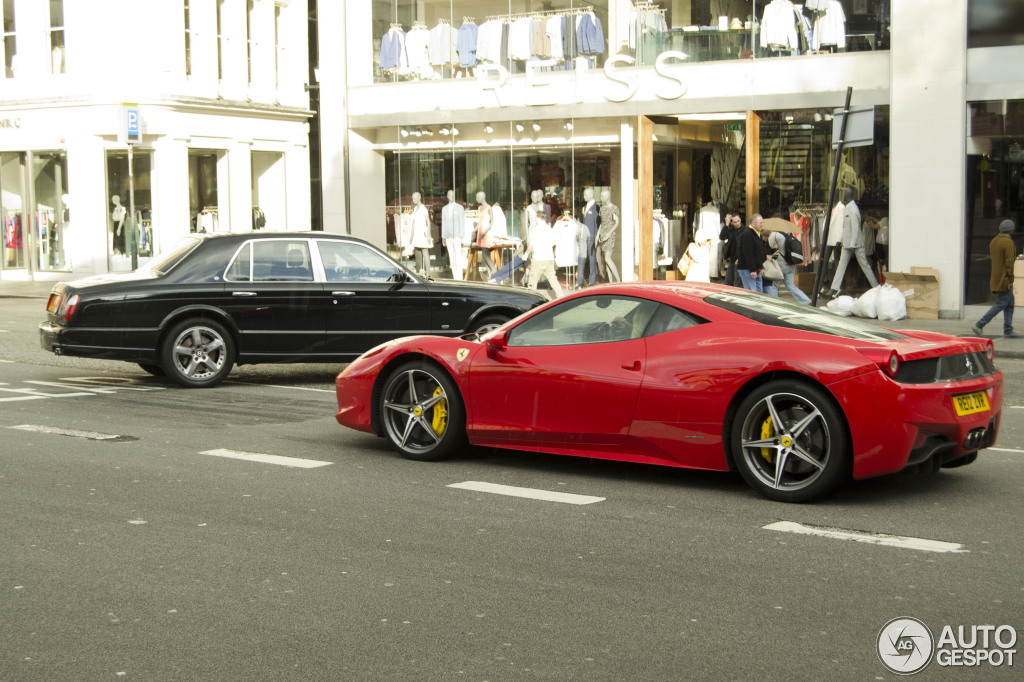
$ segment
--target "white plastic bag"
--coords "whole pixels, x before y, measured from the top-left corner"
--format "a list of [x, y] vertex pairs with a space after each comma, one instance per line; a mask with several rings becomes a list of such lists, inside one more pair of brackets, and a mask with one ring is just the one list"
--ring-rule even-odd
[[864, 318], [870, 318], [872, 319], [877, 317], [877, 299], [880, 288], [876, 286], [858, 297], [853, 306], [852, 311], [853, 315]]
[[906, 299], [903, 293], [898, 289], [888, 284], [880, 286], [877, 298], [877, 315], [879, 320], [893, 321], [903, 319], [907, 316], [907, 312]]
[[827, 309], [837, 314], [844, 316], [852, 316], [852, 310], [855, 300], [850, 296], [844, 295], [836, 298], [830, 301], [826, 304]]

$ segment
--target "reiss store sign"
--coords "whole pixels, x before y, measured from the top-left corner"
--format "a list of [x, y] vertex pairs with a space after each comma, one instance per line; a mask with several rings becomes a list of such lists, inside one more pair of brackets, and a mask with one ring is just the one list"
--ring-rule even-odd
[[[585, 59], [576, 59], [577, 88], [566, 88], [561, 76], [564, 72], [547, 70], [559, 64], [554, 60], [527, 61], [525, 65], [525, 78], [509, 80], [509, 72], [504, 66], [491, 64], [479, 66], [475, 70], [477, 81], [483, 90], [491, 92], [499, 106], [520, 105], [535, 106], [580, 103], [592, 98], [590, 81], [585, 88], [579, 85], [592, 73]], [[635, 59], [627, 55], [618, 55], [607, 60], [603, 68], [603, 78], [597, 88], [602, 98], [611, 102], [625, 102], [637, 95], [641, 72], [635, 68]], [[678, 75], [678, 63], [686, 60], [688, 54], [678, 51], [667, 51], [659, 55], [654, 66], [657, 81], [654, 85], [654, 93], [659, 99], [672, 100], [682, 97], [689, 89], [683, 78]]]

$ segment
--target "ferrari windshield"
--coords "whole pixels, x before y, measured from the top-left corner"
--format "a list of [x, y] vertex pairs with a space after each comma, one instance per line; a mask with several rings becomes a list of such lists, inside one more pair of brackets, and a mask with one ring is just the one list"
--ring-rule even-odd
[[893, 340], [907, 338], [902, 334], [859, 320], [773, 297], [741, 291], [727, 293], [713, 294], [703, 300], [708, 303], [743, 316], [766, 325], [817, 332], [856, 340], [873, 341]]

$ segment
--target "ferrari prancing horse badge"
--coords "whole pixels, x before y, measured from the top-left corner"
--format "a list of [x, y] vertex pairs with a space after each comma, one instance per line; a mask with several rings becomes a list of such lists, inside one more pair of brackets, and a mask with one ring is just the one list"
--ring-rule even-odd
[[458, 361], [463, 361], [467, 357], [469, 353], [469, 349], [465, 348], [460, 348], [457, 352], [456, 356]]

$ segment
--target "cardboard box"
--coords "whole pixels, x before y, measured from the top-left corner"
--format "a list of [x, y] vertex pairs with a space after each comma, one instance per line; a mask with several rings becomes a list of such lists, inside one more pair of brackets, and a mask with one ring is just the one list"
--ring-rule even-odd
[[794, 277], [794, 282], [799, 289], [809, 296], [812, 296], [817, 274], [813, 272], [797, 272]]
[[931, 268], [916, 268], [911, 268], [911, 273], [904, 273], [890, 272], [886, 273], [886, 283], [895, 287], [905, 294], [907, 305], [907, 315], [909, 319], [938, 319], [938, 270]]

